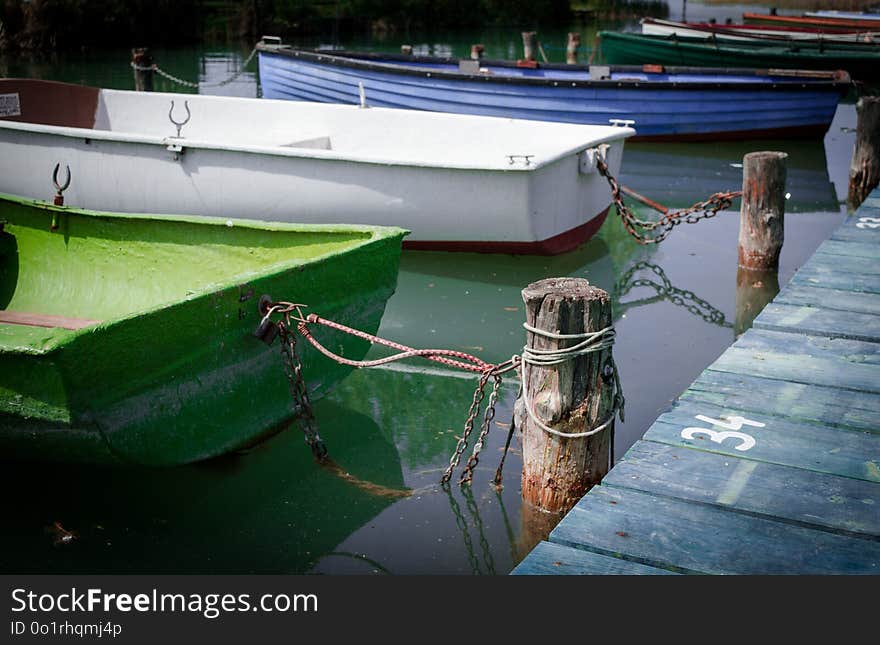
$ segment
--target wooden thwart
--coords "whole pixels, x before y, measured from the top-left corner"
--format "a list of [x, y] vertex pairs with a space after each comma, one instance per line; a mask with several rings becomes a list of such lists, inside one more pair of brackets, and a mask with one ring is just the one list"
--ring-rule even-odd
[[53, 328], [59, 328], [71, 330], [76, 330], [95, 325], [102, 321], [97, 320], [83, 319], [36, 313], [10, 311], [6, 310], [0, 310], [0, 324], [9, 324], [38, 327]]

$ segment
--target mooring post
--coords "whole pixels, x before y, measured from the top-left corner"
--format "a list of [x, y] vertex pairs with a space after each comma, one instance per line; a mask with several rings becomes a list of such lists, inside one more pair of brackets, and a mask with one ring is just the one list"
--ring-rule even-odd
[[568, 41], [566, 53], [566, 64], [578, 64], [578, 52], [581, 42], [579, 33], [569, 32], [568, 35]]
[[746, 154], [743, 159], [743, 182], [738, 254], [739, 267], [755, 270], [777, 270], [780, 252], [784, 241], [784, 223], [786, 171], [787, 153], [766, 151]]
[[480, 44], [473, 44], [471, 47], [471, 51], [470, 58], [476, 60], [481, 60], [483, 57], [485, 49], [484, 45]]
[[531, 31], [529, 32], [522, 32], [522, 36], [524, 55], [524, 61], [535, 61], [535, 52], [537, 49], [537, 32]]
[[401, 54], [407, 56], [411, 56], [413, 53], [413, 49], [412, 45], [404, 44], [405, 45], [401, 45]]
[[880, 97], [873, 96], [860, 98], [857, 103], [857, 126], [856, 139], [849, 174], [848, 207], [854, 211], [862, 203], [867, 196], [880, 182]]
[[136, 91], [145, 91], [149, 92], [153, 91], [153, 73], [152, 66], [154, 62], [148, 48], [132, 48], [132, 61], [134, 74], [135, 88]]
[[[589, 436], [568, 439], [549, 432], [534, 420], [534, 414], [543, 425], [559, 433], [572, 434], [588, 432], [600, 426], [613, 415], [615, 396], [615, 373], [610, 345], [606, 347], [570, 357], [557, 365], [535, 365], [525, 361], [523, 367], [523, 393], [517, 404], [517, 424], [523, 433], [523, 460], [522, 491], [523, 501], [544, 512], [560, 513], [568, 511], [591, 487], [599, 482], [609, 469], [614, 427], [613, 418], [604, 428]], [[540, 331], [527, 331], [527, 348], [539, 352], [569, 348], [584, 341], [575, 338], [559, 339], [552, 335], [581, 335], [610, 329], [612, 325], [611, 302], [608, 293], [579, 278], [552, 278], [535, 282], [522, 291], [528, 325]]]

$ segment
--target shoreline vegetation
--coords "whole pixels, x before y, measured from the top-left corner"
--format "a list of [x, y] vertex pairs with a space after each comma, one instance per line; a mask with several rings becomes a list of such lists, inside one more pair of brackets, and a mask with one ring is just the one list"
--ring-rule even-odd
[[309, 34], [347, 35], [369, 33], [377, 36], [403, 34], [434, 29], [506, 26], [521, 29], [535, 29], [606, 18], [668, 15], [668, 4], [663, 0], [591, 0], [575, 2], [568, 0], [0, 0], [0, 51], [50, 52], [136, 46], [162, 46], [243, 40], [253, 41], [265, 33], [287, 37]]

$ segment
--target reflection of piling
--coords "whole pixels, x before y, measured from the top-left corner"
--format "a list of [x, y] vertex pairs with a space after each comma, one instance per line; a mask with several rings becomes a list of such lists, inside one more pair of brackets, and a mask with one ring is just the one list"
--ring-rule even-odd
[[751, 270], [778, 270], [779, 256], [784, 238], [784, 226], [786, 163], [787, 154], [780, 152], [754, 152], [745, 155], [743, 161], [743, 189], [741, 212], [738, 261], [740, 266]]
[[[599, 427], [612, 413], [614, 406], [614, 376], [610, 345], [601, 349], [568, 357], [564, 362], [552, 365], [524, 364], [523, 394], [519, 402], [518, 427], [523, 428], [523, 462], [522, 493], [524, 501], [545, 512], [567, 511], [608, 472], [614, 421], [592, 435], [575, 438], [561, 437], [554, 433], [577, 434]], [[528, 332], [528, 349], [538, 354], [572, 347], [581, 343], [581, 338], [552, 338], [553, 335], [582, 335], [609, 329], [612, 325], [610, 296], [604, 291], [592, 286], [585, 279], [555, 278], [533, 283], [522, 291], [528, 325], [541, 332]], [[554, 432], [549, 432], [538, 424], [533, 415]], [[525, 408], [530, 405], [532, 414]]]
[[532, 31], [530, 32], [522, 32], [522, 36], [524, 55], [524, 61], [535, 61], [535, 53], [537, 50], [537, 32]]
[[849, 174], [848, 207], [854, 210], [862, 203], [867, 196], [880, 182], [880, 97], [861, 97], [857, 104], [858, 117], [856, 139]]
[[736, 302], [736, 309], [734, 327], [734, 332], [737, 337], [751, 327], [754, 320], [767, 304], [772, 301], [779, 291], [778, 274], [776, 270], [765, 271], [748, 269], [739, 267], [737, 273]]
[[149, 92], [153, 91], [153, 72], [152, 67], [154, 62], [148, 48], [132, 48], [132, 59], [134, 75], [135, 91], [145, 91]]
[[568, 41], [566, 53], [566, 64], [578, 64], [578, 52], [580, 45], [580, 33], [570, 32], [568, 34]]
[[521, 510], [521, 527], [516, 546], [517, 557], [515, 561], [521, 560], [529, 553], [542, 541], [547, 539], [550, 533], [563, 518], [565, 514], [564, 512], [546, 512], [533, 506], [524, 499]]

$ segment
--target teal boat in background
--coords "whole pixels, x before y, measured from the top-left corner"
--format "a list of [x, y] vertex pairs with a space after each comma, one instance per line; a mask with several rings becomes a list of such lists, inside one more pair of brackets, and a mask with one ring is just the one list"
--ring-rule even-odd
[[605, 62], [615, 65], [642, 65], [685, 66], [721, 68], [730, 67], [749, 67], [767, 70], [767, 74], [776, 74], [778, 70], [845, 70], [853, 79], [864, 80], [880, 79], [880, 45], [873, 43], [828, 43], [734, 41], [717, 38], [688, 38], [674, 34], [667, 36], [601, 31], [599, 35], [601, 55]]

